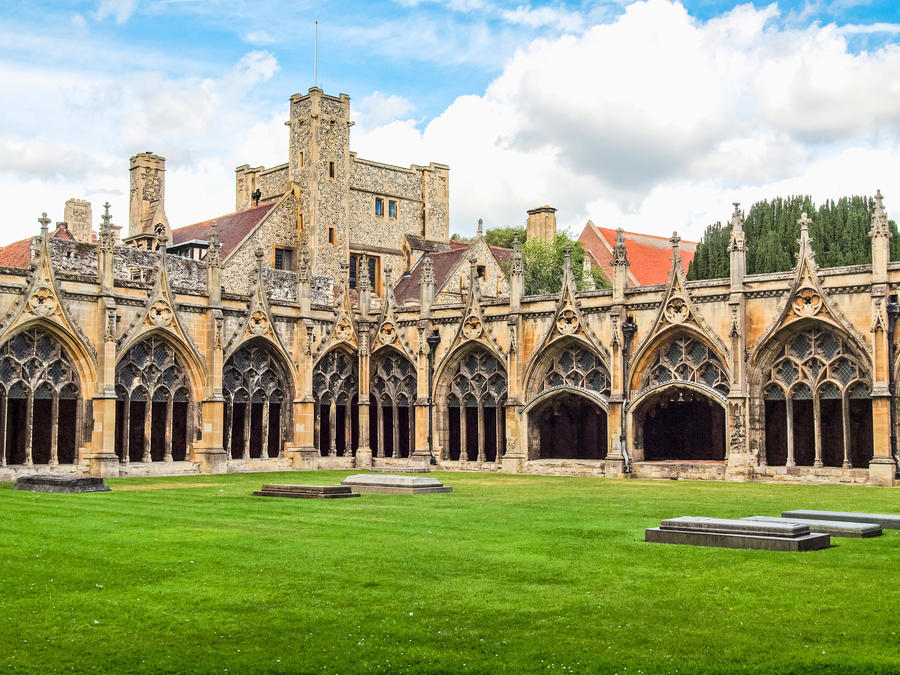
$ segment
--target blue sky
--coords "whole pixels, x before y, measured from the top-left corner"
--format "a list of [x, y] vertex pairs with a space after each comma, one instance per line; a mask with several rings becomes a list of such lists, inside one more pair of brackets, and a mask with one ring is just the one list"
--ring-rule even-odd
[[285, 121], [289, 96], [312, 85], [314, 20], [319, 20], [319, 84], [329, 93], [350, 93], [355, 121], [351, 145], [361, 156], [401, 164], [441, 161], [451, 164], [451, 229], [471, 233], [479, 216], [490, 225], [519, 224], [527, 208], [550, 202], [559, 209], [561, 225], [578, 230], [589, 217], [599, 224], [662, 234], [677, 229], [688, 237], [698, 237], [706, 223], [729, 217], [730, 205], [797, 191], [819, 198], [883, 189], [889, 209], [894, 191], [900, 204], [900, 178], [894, 178], [900, 128], [900, 2], [848, 0], [745, 5], [712, 1], [571, 3], [405, 0], [394, 2], [196, 2], [189, 0], [102, 0], [91, 2], [20, 2], [6, 8], [0, 23], [0, 77], [7, 99], [0, 113], [0, 195], [9, 208], [0, 244], [34, 233], [40, 210], [59, 220], [67, 196], [91, 199], [97, 222], [102, 201], [110, 200], [116, 222], [126, 222], [128, 156], [148, 149], [167, 157], [167, 214], [175, 227], [233, 209], [233, 168], [242, 163], [273, 165], [286, 160]]

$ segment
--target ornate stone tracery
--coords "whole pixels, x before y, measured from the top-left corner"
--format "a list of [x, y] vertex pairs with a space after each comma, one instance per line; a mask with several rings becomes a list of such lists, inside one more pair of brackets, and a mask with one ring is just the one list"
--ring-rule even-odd
[[[476, 461], [499, 461], [505, 444], [503, 409], [507, 396], [507, 383], [506, 372], [497, 358], [484, 348], [479, 347], [471, 350], [456, 363], [449, 385], [449, 392], [447, 396], [447, 407], [458, 411], [458, 436], [451, 433], [450, 444], [459, 446], [459, 458], [464, 461], [471, 458], [470, 435], [467, 428], [470, 416], [477, 425], [475, 435]], [[490, 443], [486, 443], [486, 409], [494, 408], [493, 421], [496, 439], [492, 438]], [[468, 414], [467, 409], [475, 409], [475, 415]]]
[[641, 390], [660, 385], [672, 381], [680, 381], [701, 384], [725, 394], [729, 392], [730, 387], [726, 370], [724, 364], [707, 345], [698, 339], [683, 335], [671, 339], [660, 345], [657, 349], [652, 362], [646, 370], [641, 381]]
[[[385, 431], [385, 422], [389, 422], [391, 447], [391, 456], [401, 457], [413, 452], [415, 443], [414, 428], [414, 406], [416, 399], [416, 371], [412, 364], [401, 354], [392, 349], [378, 351], [372, 360], [371, 389], [371, 399], [375, 408], [373, 420], [375, 427], [373, 454], [379, 457], [387, 456], [387, 441]], [[405, 454], [402, 445], [402, 439], [409, 439]], [[406, 409], [405, 420], [401, 414], [401, 408]], [[390, 420], [386, 419], [386, 415], [390, 415]]]
[[[343, 452], [345, 456], [352, 454], [354, 421], [352, 413], [358, 398], [358, 381], [356, 361], [347, 353], [340, 349], [334, 349], [323, 356], [314, 368], [312, 382], [313, 395], [316, 401], [316, 432], [315, 437], [321, 452], [335, 457], [338, 453], [338, 439], [337, 406], [343, 407], [343, 434], [339, 434], [343, 441]], [[321, 422], [327, 414], [327, 427]]]
[[578, 345], [569, 345], [553, 358], [546, 373], [542, 378], [544, 386], [555, 387], [565, 386], [592, 390], [603, 396], [608, 398], [610, 394], [610, 377], [608, 369], [599, 357], [585, 347]]

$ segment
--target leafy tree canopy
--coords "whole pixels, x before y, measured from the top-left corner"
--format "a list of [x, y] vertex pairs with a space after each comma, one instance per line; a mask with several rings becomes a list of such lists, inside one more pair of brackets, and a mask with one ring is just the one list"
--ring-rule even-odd
[[[836, 201], [828, 200], [817, 207], [807, 195], [762, 201], [753, 205], [745, 215], [743, 227], [747, 244], [747, 274], [767, 273], [790, 270], [794, 266], [799, 247], [799, 219], [805, 211], [812, 221], [808, 231], [819, 267], [834, 267], [859, 264], [869, 264], [871, 260], [871, 241], [868, 236], [874, 207], [874, 198], [865, 196], [842, 197]], [[730, 273], [730, 257], [729, 246], [732, 224], [723, 225], [719, 222], [707, 227], [688, 271], [688, 279], [705, 279], [727, 277]], [[900, 239], [895, 221], [888, 221], [893, 236], [890, 241], [891, 260], [900, 259]]]

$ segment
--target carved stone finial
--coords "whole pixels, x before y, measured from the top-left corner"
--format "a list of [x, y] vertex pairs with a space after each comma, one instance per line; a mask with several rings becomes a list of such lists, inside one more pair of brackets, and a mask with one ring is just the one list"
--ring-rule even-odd
[[517, 231], [514, 236], [513, 245], [513, 249], [510, 260], [511, 265], [510, 270], [511, 274], [516, 275], [520, 275], [524, 274], [524, 267], [520, 244]]
[[812, 224], [812, 220], [808, 216], [807, 212], [802, 212], [800, 219], [798, 221], [801, 231], [801, 237], [804, 234], [808, 234], [808, 225]]
[[48, 227], [51, 221], [48, 217], [46, 212], [43, 212], [42, 215], [38, 220], [41, 226], [41, 236], [48, 234]]
[[477, 261], [477, 255], [473, 252], [471, 252], [468, 257], [467, 259], [469, 263], [471, 268], [474, 269], [476, 265]]
[[104, 205], [104, 212], [101, 218], [102, 221], [100, 227], [98, 239], [99, 248], [104, 251], [112, 251], [114, 246], [114, 241], [113, 226], [111, 223], [111, 216], [109, 211], [110, 205], [108, 201]]
[[732, 215], [731, 224], [732, 229], [730, 239], [730, 246], [733, 251], [741, 251], [745, 250], [745, 244], [744, 233], [742, 227], [743, 222], [739, 208], [739, 202], [733, 202], [735, 209]]
[[478, 221], [477, 234], [482, 237], [483, 231], [483, 219], [479, 218]]
[[428, 256], [424, 257], [422, 273], [420, 280], [421, 285], [434, 283], [433, 260]]
[[356, 277], [356, 282], [357, 290], [361, 293], [370, 291], [370, 281], [368, 273], [368, 261], [367, 256], [363, 256], [357, 260]]
[[391, 287], [392, 281], [392, 269], [389, 265], [383, 268], [384, 278], [384, 285], [385, 293]]
[[616, 239], [613, 251], [612, 262], [612, 266], [629, 266], [630, 264], [627, 258], [627, 250], [625, 242], [624, 231], [622, 228], [617, 228], [616, 233]]
[[221, 255], [220, 253], [222, 244], [219, 236], [217, 223], [214, 220], [210, 227], [208, 237], [208, 246], [206, 260], [208, 266], [221, 265]]
[[892, 237], [883, 203], [883, 196], [880, 189], [876, 191], [874, 212], [872, 216], [870, 232], [868, 233], [871, 239], [877, 236], [884, 236], [888, 238]]
[[258, 263], [261, 262], [264, 256], [264, 251], [261, 247], [257, 247], [255, 251], [255, 257]]
[[571, 256], [572, 248], [571, 244], [567, 242], [564, 248], [564, 255], [566, 269], [571, 267]]
[[300, 256], [298, 266], [298, 281], [306, 283], [310, 281], [311, 277], [311, 272], [309, 260], [310, 254], [308, 243], [308, 238], [304, 235], [301, 240]]

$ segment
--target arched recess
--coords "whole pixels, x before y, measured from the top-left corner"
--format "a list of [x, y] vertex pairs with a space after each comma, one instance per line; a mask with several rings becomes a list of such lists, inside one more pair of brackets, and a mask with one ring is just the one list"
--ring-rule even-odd
[[68, 350], [56, 334], [39, 324], [32, 324], [12, 336], [0, 346], [0, 465], [15, 464], [71, 464], [78, 461], [77, 450], [82, 444], [80, 423], [84, 415], [81, 380]]
[[726, 455], [726, 431], [725, 422], [726, 400], [730, 387], [724, 360], [700, 335], [692, 331], [668, 332], [665, 338], [643, 354], [632, 375], [631, 384], [634, 394], [627, 410], [632, 431], [633, 460], [723, 461]]
[[197, 388], [190, 378], [188, 369], [181, 355], [163, 332], [151, 332], [131, 346], [120, 358], [116, 368], [117, 407], [116, 412], [116, 453], [122, 463], [135, 462], [180, 461], [189, 459], [189, 446], [195, 426], [194, 392]]
[[505, 451], [505, 404], [507, 396], [507, 373], [501, 362], [492, 352], [478, 342], [470, 342], [446, 361], [436, 388], [435, 399], [439, 403], [437, 424], [445, 459], [484, 462], [499, 462]]
[[873, 452], [871, 397], [872, 383], [868, 361], [842, 333], [825, 322], [812, 320], [796, 324], [775, 334], [761, 352], [750, 379], [752, 399], [761, 421], [762, 459], [770, 466], [802, 466], [867, 467]]
[[370, 404], [374, 408], [370, 413], [370, 435], [373, 455], [377, 457], [408, 457], [415, 448], [415, 416], [414, 407], [417, 396], [416, 368], [406, 357], [394, 348], [382, 347], [374, 352], [370, 361], [371, 382], [370, 387]]
[[604, 459], [608, 450], [607, 404], [610, 393], [610, 375], [606, 363], [586, 344], [575, 337], [555, 342], [537, 362], [526, 387], [527, 403], [523, 412], [527, 415], [528, 433], [528, 455], [529, 459], [548, 458], [573, 459]]
[[231, 353], [225, 363], [223, 371], [223, 394], [225, 398], [224, 445], [231, 459], [274, 458], [283, 457], [283, 443], [292, 436], [292, 409], [293, 392], [290, 371], [282, 356], [267, 339], [259, 337], [244, 342]]
[[314, 366], [312, 382], [315, 401], [315, 441], [321, 455], [338, 456], [353, 456], [358, 445], [358, 363], [355, 355], [341, 347], [336, 347], [323, 355]]

